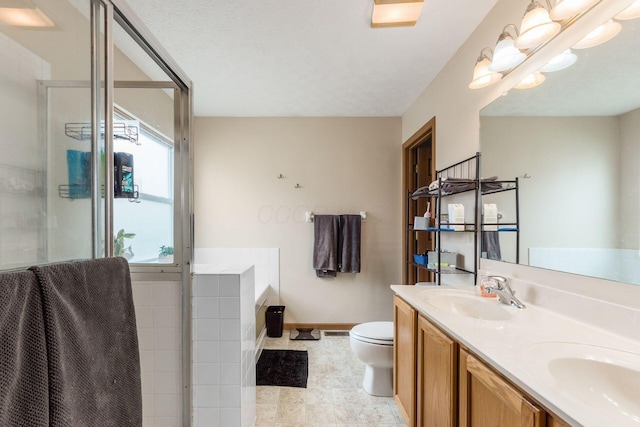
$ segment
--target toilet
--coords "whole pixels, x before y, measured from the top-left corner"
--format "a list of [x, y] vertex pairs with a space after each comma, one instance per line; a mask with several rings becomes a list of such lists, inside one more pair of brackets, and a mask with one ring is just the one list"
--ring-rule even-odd
[[366, 392], [372, 395], [379, 396], [393, 396], [393, 355], [394, 333], [393, 322], [383, 321], [358, 324], [350, 330], [350, 344], [353, 351], [358, 358], [366, 365], [363, 383], [363, 387]]

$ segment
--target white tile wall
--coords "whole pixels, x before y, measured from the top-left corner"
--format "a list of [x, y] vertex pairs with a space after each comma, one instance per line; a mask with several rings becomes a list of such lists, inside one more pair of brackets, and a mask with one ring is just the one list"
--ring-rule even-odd
[[197, 268], [193, 278], [192, 308], [193, 324], [193, 427], [222, 427], [237, 426], [248, 427], [253, 426], [256, 417], [255, 400], [255, 311], [254, 307], [255, 295], [254, 267], [244, 268], [230, 268], [208, 267], [205, 274], [199, 274]]
[[180, 427], [182, 423], [182, 378], [181, 307], [181, 282], [132, 282], [137, 324], [141, 363], [142, 379], [143, 427]]

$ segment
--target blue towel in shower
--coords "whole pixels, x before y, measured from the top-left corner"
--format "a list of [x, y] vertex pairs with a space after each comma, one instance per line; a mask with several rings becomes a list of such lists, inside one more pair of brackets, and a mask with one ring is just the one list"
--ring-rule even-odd
[[88, 198], [91, 196], [91, 153], [77, 150], [67, 150], [68, 181], [69, 187], [69, 198], [73, 199]]

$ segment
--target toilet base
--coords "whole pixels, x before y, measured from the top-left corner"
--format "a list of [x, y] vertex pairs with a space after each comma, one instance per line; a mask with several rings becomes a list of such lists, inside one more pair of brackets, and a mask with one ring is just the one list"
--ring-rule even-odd
[[393, 396], [393, 368], [377, 368], [366, 364], [363, 382], [363, 389], [369, 394], [376, 396], [389, 397]]

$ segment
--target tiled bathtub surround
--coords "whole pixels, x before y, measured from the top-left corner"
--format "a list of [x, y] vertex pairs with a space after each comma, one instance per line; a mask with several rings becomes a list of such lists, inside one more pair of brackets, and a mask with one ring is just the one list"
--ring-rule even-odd
[[252, 427], [255, 419], [255, 316], [254, 271], [252, 266], [243, 266], [224, 267], [213, 265], [195, 265], [194, 269], [192, 297], [193, 341], [193, 427], [226, 427], [231, 426]]
[[194, 261], [195, 264], [211, 264], [232, 266], [233, 265], [253, 265], [255, 270], [255, 282], [256, 300], [266, 287], [271, 287], [272, 291], [269, 295], [268, 305], [277, 305], [279, 293], [279, 248], [195, 248]]
[[364, 365], [351, 351], [348, 336], [325, 336], [324, 331], [319, 341], [290, 341], [288, 331], [284, 331], [282, 338], [266, 338], [265, 348], [307, 350], [309, 358], [309, 374], [307, 388], [257, 386], [257, 427], [407, 427], [392, 397], [377, 397], [368, 395], [362, 388]]

